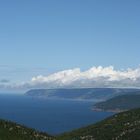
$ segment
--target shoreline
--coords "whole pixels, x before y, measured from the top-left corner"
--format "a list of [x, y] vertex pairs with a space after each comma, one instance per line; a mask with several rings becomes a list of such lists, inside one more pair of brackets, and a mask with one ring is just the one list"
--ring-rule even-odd
[[126, 111], [128, 110], [115, 109], [108, 109], [104, 110], [106, 109], [96, 108], [92, 108], [92, 111], [102, 112], [106, 112], [119, 113]]

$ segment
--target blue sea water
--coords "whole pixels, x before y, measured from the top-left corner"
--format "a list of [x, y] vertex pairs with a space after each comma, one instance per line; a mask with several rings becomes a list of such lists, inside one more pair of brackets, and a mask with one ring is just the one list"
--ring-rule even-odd
[[65, 132], [91, 124], [92, 124], [105, 118], [112, 115], [114, 113], [104, 112], [100, 112], [92, 111], [92, 105], [95, 104], [91, 101], [74, 101], [70, 100], [50, 99], [43, 99], [30, 97], [22, 95], [0, 95], [0, 118], [13, 121], [38, 130], [47, 132], [47, 133], [55, 135], [55, 134], [59, 134]]

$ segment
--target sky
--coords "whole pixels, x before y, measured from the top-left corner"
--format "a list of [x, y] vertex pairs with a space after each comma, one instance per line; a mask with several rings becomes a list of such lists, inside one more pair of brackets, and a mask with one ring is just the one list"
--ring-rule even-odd
[[[40, 75], [45, 78], [56, 73], [64, 71], [69, 73], [69, 69], [75, 72], [75, 69], [80, 69], [80, 73], [88, 71], [94, 67], [96, 67], [97, 72], [101, 67], [101, 74], [105, 69], [111, 68], [118, 73], [128, 74], [128, 68], [133, 71], [133, 79], [139, 79], [140, 55], [140, 7], [140, 0], [64, 0], [26, 0], [22, 1], [16, 0], [0, 0], [0, 89], [5, 85], [12, 86], [16, 84], [24, 85], [30, 85], [29, 83], [33, 80], [37, 79]], [[58, 78], [55, 77], [51, 82], [52, 87], [60, 87], [54, 83], [53, 80]], [[98, 74], [94, 71], [93, 74], [95, 78]], [[40, 86], [40, 81], [39, 80], [39, 86], [37, 81], [36, 88]], [[45, 87], [51, 87], [49, 85], [45, 83]], [[68, 76], [64, 76], [65, 81]], [[88, 86], [95, 85], [90, 83]], [[80, 80], [83, 75], [80, 74]], [[100, 74], [99, 77], [104, 76], [104, 75]], [[59, 84], [64, 85], [60, 81]], [[97, 84], [101, 86], [105, 84]], [[111, 76], [109, 72], [109, 78]], [[127, 75], [125, 78], [129, 78]], [[128, 84], [127, 84], [129, 86], [133, 86]], [[121, 84], [125, 85], [126, 83]], [[60, 78], [62, 80], [61, 75]]]

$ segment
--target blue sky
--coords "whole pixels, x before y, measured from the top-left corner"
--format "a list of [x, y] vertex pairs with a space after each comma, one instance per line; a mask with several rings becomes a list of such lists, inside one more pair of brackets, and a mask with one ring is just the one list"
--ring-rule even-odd
[[93, 66], [102, 66], [104, 67], [112, 65], [117, 69], [135, 68], [139, 66], [140, 54], [140, 1], [138, 0], [66, 0], [25, 0], [21, 1], [17, 0], [1, 0], [0, 3], [0, 79], [6, 79], [12, 82], [17, 81], [25, 81], [40, 74], [45, 75], [61, 70], [69, 69], [77, 67], [83, 70], [87, 69]]

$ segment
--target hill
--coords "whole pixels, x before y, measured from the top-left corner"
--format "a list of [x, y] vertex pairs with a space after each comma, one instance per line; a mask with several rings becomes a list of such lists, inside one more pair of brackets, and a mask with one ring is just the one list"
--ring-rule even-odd
[[59, 140], [140, 140], [140, 109], [137, 109], [133, 110], [117, 114], [100, 122], [90, 126], [73, 131], [69, 133], [64, 133], [66, 134], [61, 135], [56, 139]]
[[54, 137], [47, 135], [49, 134], [39, 132], [20, 125], [15, 123], [10, 122], [8, 121], [0, 120], [0, 140], [139, 140], [140, 136], [140, 109], [134, 109], [132, 110], [117, 114], [93, 125], [88, 126], [83, 128], [78, 129], [68, 133], [65, 133], [61, 135]]
[[127, 89], [111, 88], [80, 88], [78, 89], [33, 89], [26, 92], [25, 95], [36, 97], [41, 97], [45, 98], [43, 97], [50, 98], [55, 98], [72, 99], [82, 99], [102, 101], [106, 100], [119, 95], [127, 94], [133, 92], [138, 91], [138, 89]]
[[93, 108], [95, 110], [101, 110], [108, 111], [119, 112], [132, 109], [135, 108], [139, 108], [140, 106], [140, 94], [139, 94], [140, 92], [134, 92], [133, 94], [125, 95], [118, 96], [103, 102], [96, 103]]
[[54, 140], [54, 138], [53, 137], [48, 135], [49, 134], [39, 132], [34, 130], [35, 129], [30, 129], [21, 125], [15, 123], [9, 122], [11, 121], [0, 120], [0, 140]]

